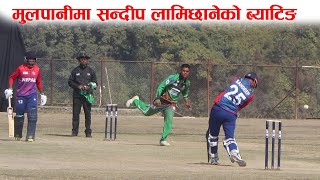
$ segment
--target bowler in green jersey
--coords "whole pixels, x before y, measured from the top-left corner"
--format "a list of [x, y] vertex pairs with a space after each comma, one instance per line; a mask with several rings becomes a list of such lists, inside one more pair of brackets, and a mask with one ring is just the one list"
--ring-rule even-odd
[[175, 110], [177, 106], [178, 99], [180, 94], [182, 94], [185, 104], [187, 108], [191, 109], [190, 101], [188, 97], [190, 82], [188, 78], [190, 71], [190, 64], [182, 64], [180, 73], [170, 75], [160, 83], [157, 89], [154, 101], [150, 104], [146, 104], [146, 103], [140, 100], [138, 96], [135, 96], [127, 101], [126, 104], [127, 107], [134, 106], [138, 108], [145, 116], [150, 116], [163, 111], [164, 115], [164, 123], [162, 135], [160, 141], [160, 146], [169, 146], [170, 144], [166, 141], [169, 134], [172, 128], [172, 122]]

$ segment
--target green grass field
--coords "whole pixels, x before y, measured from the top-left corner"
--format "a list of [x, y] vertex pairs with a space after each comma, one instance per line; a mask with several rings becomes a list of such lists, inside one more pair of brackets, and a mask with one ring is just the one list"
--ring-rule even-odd
[[[208, 118], [175, 118], [173, 124], [173, 130], [168, 140], [172, 146], [166, 147], [159, 146], [159, 141], [162, 129], [163, 120], [161, 117], [125, 116], [119, 114], [118, 139], [114, 141], [104, 141], [104, 127], [105, 119], [104, 115], [93, 115], [92, 120], [93, 138], [85, 138], [84, 129], [84, 115], [81, 115], [80, 133], [78, 137], [71, 137], [71, 114], [55, 113], [39, 113], [39, 118], [36, 136], [36, 141], [31, 143], [23, 141], [18, 142], [8, 137], [8, 126], [6, 113], [0, 113], [0, 179], [320, 179], [320, 120], [283, 120], [282, 149], [281, 170], [264, 170], [265, 126], [265, 119], [237, 119], [236, 137], [242, 156], [247, 162], [247, 167], [241, 167], [231, 163], [220, 140], [219, 144], [220, 166], [207, 165], [205, 134], [208, 122]], [[26, 122], [24, 128], [24, 137], [26, 130]], [[222, 132], [219, 139], [223, 138]]]

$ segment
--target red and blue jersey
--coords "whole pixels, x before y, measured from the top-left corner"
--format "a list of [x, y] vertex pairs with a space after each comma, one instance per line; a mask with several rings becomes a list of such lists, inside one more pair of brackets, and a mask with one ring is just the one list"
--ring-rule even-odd
[[253, 99], [253, 93], [254, 89], [250, 87], [250, 79], [244, 78], [234, 78], [228, 88], [218, 96], [215, 98], [214, 103], [227, 111], [232, 112], [230, 113], [236, 114], [240, 110], [250, 103]]
[[22, 64], [10, 75], [9, 80], [9, 86], [11, 86], [12, 87], [14, 80], [17, 79], [17, 83], [16, 96], [27, 96], [29, 95], [37, 92], [37, 88], [42, 91], [43, 86], [42, 85], [40, 69], [37, 65], [35, 65], [31, 68], [26, 65], [27, 64]]

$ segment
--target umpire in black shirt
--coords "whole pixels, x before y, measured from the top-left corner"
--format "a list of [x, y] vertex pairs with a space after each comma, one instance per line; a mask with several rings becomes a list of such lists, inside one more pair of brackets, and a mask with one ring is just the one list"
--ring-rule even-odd
[[78, 66], [72, 70], [71, 74], [68, 80], [68, 83], [71, 88], [73, 88], [73, 104], [72, 131], [72, 136], [76, 136], [78, 135], [79, 125], [79, 119], [81, 108], [82, 105], [84, 110], [85, 116], [85, 126], [86, 130], [85, 131], [86, 137], [92, 137], [91, 135], [92, 131], [90, 125], [91, 127], [91, 103], [87, 101], [86, 97], [82, 94], [83, 91], [87, 91], [92, 94], [93, 88], [92, 88], [87, 84], [93, 84], [97, 85], [97, 80], [95, 71], [88, 66], [88, 60], [91, 58], [86, 54], [81, 53], [76, 59], [79, 61], [79, 66]]

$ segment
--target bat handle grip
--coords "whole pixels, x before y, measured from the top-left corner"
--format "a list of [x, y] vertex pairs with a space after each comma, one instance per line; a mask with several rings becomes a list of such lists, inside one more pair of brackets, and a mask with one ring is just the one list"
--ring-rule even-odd
[[9, 96], [8, 101], [8, 107], [11, 107], [11, 100], [12, 96]]

